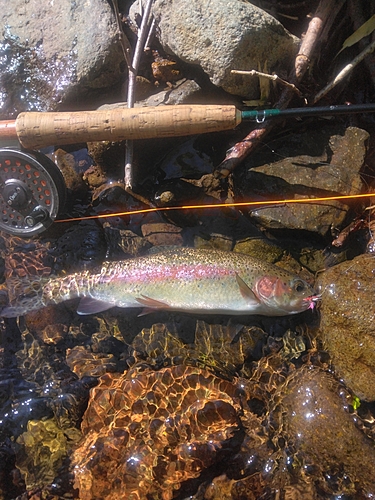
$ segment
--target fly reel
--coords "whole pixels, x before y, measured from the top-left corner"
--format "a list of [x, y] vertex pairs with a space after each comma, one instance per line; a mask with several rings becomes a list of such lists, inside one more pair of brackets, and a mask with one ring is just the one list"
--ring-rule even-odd
[[21, 237], [30, 237], [46, 230], [53, 222], [65, 201], [65, 183], [61, 172], [54, 162], [43, 154], [35, 151], [24, 150], [9, 148], [0, 148], [0, 230]]

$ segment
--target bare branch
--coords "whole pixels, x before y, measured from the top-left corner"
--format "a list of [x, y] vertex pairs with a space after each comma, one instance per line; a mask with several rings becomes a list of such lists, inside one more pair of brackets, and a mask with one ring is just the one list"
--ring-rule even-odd
[[318, 101], [330, 91], [339, 83], [344, 80], [351, 71], [368, 55], [372, 53], [375, 49], [375, 40], [371, 43], [362, 51], [347, 65], [337, 74], [335, 78], [324, 87], [321, 91], [317, 93], [312, 102], [314, 105]]
[[295, 85], [288, 82], [282, 79], [277, 75], [276, 74], [272, 74], [272, 75], [254, 70], [247, 71], [243, 70], [231, 70], [232, 75], [233, 74], [240, 74], [244, 75], [255, 76], [268, 79], [276, 82], [291, 89], [295, 92], [296, 92], [299, 97], [302, 97], [302, 93], [300, 91]]
[[118, 5], [118, 0], [112, 0], [112, 3], [116, 19], [117, 29], [117, 36], [120, 41], [126, 63], [130, 72], [131, 64], [131, 52], [132, 52], [130, 43], [124, 32], [122, 28], [121, 23], [120, 15]]
[[[138, 36], [131, 67], [129, 71], [127, 106], [129, 108], [133, 108], [135, 99], [134, 95], [135, 91], [135, 85], [141, 57], [150, 27], [149, 19], [153, 0], [147, 0], [142, 19], [142, 21]], [[133, 170], [132, 166], [133, 160], [133, 141], [127, 139], [126, 143], [125, 162], [124, 174], [125, 190], [132, 190], [133, 178]]]

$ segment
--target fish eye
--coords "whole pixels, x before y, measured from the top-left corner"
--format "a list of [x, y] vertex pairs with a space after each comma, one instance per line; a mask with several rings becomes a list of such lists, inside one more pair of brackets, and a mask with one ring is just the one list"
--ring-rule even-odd
[[305, 289], [305, 283], [301, 280], [297, 280], [293, 283], [293, 287], [295, 291], [299, 293], [304, 291]]

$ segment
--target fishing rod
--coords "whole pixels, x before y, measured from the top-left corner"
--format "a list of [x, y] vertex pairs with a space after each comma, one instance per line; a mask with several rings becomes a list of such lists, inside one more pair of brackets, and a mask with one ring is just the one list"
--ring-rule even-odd
[[0, 121], [0, 139], [17, 140], [21, 145], [21, 149], [11, 148], [0, 148], [0, 230], [22, 237], [29, 237], [44, 231], [53, 223], [65, 201], [66, 189], [62, 173], [53, 161], [37, 150], [47, 146], [73, 144], [84, 142], [107, 141], [115, 142], [130, 139], [145, 139], [193, 135], [234, 129], [244, 121], [254, 121], [261, 123], [270, 118], [277, 118], [311, 116], [326, 116], [342, 114], [375, 112], [375, 103], [358, 105], [337, 105], [324, 107], [256, 110], [240, 110], [232, 105], [186, 105], [151, 107], [105, 109], [93, 111], [65, 112], [23, 112], [14, 120]]
[[0, 138], [17, 139], [23, 147], [29, 149], [39, 149], [47, 146], [73, 144], [84, 142], [107, 141], [115, 142], [124, 140], [157, 138], [193, 135], [234, 129], [244, 121], [254, 121], [261, 123], [270, 118], [276, 118], [318, 116], [334, 116], [340, 114], [363, 113], [375, 112], [375, 103], [356, 105], [337, 105], [322, 107], [280, 109], [248, 110], [241, 111], [232, 105], [183, 105], [148, 107], [106, 109], [91, 111], [67, 112], [23, 112], [14, 120], [0, 121]]

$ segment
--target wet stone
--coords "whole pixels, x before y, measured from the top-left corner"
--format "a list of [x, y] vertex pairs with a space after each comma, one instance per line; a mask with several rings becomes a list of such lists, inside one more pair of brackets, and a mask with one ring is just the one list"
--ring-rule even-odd
[[21, 278], [27, 276], [48, 276], [51, 272], [51, 265], [52, 261], [49, 252], [49, 244], [44, 244], [37, 240], [20, 238], [16, 236], [6, 235], [4, 240], [5, 242], [5, 247], [2, 252], [5, 260], [4, 265], [6, 278], [13, 277]]
[[103, 230], [94, 222], [90, 222], [85, 221], [68, 229], [55, 243], [53, 248], [50, 252], [54, 260], [53, 269], [54, 273], [59, 274], [63, 272], [72, 272], [84, 269], [94, 268], [102, 263], [105, 257], [106, 251], [106, 243]]
[[127, 229], [112, 228], [110, 223], [106, 222], [103, 226], [105, 232], [108, 250], [107, 251], [108, 255], [112, 256], [116, 256], [123, 253], [133, 256], [137, 256], [146, 253], [148, 249], [153, 245], [145, 238], [136, 234], [132, 231]]
[[112, 372], [116, 370], [116, 358], [111, 354], [99, 353], [95, 354], [83, 346], [76, 346], [71, 349], [67, 349], [66, 358], [66, 362], [70, 369], [81, 378], [85, 376], [92, 376], [96, 377], [101, 376], [108, 372]]
[[107, 374], [101, 378], [98, 386], [92, 390], [89, 404], [82, 423], [83, 441], [72, 456], [76, 487], [82, 500], [97, 499], [128, 499], [160, 498], [171, 500], [175, 491], [180, 488], [182, 482], [199, 476], [203, 470], [214, 464], [222, 444], [233, 437], [240, 424], [238, 414], [240, 407], [236, 387], [229, 382], [221, 380], [205, 370], [193, 367], [175, 366], [157, 371], [132, 369], [125, 374]]
[[107, 182], [108, 180], [106, 173], [100, 165], [94, 165], [92, 166], [91, 166], [85, 171], [83, 176], [83, 180], [87, 182], [88, 186], [91, 188], [96, 188]]
[[245, 239], [237, 241], [234, 247], [233, 251], [246, 254], [252, 256], [271, 263], [276, 263], [282, 256], [284, 252], [283, 249], [269, 242], [264, 239], [250, 237]]
[[265, 342], [266, 334], [260, 328], [231, 323], [229, 326], [212, 325], [198, 319], [195, 329], [194, 342], [186, 344], [168, 330], [164, 324], [155, 324], [150, 328], [145, 328], [133, 339], [132, 346], [139, 355], [141, 359], [146, 360], [149, 365], [163, 365], [168, 361], [174, 364], [181, 363], [188, 365], [210, 367], [215, 369], [215, 373], [220, 373], [230, 378], [237, 374], [238, 370], [248, 357], [255, 358]]
[[3, 40], [0, 44], [1, 67], [2, 77], [0, 88], [2, 99], [0, 113], [5, 116], [11, 113], [17, 114], [22, 111], [37, 111], [54, 110], [73, 98], [76, 103], [80, 96], [87, 99], [89, 92], [96, 94], [119, 83], [123, 59], [123, 55], [116, 33], [116, 22], [110, 5], [98, 0], [93, 0], [90, 4], [68, 3], [61, 5], [57, 12], [53, 3], [47, 2], [15, 0], [11, 3], [3, 2], [0, 16], [3, 28]]
[[360, 255], [351, 261], [339, 264], [322, 273], [319, 277], [318, 284], [320, 290], [323, 294], [320, 309], [321, 316], [320, 333], [324, 346], [331, 356], [335, 371], [344, 381], [347, 386], [360, 398], [369, 401], [375, 401], [375, 307], [374, 303], [375, 289], [375, 257], [370, 255]]
[[[69, 445], [63, 431], [59, 427], [54, 419], [48, 419], [44, 420], [30, 420], [27, 425], [27, 431], [22, 434], [16, 441], [20, 445], [20, 449], [17, 455], [17, 466], [23, 473], [27, 489], [39, 487], [52, 482], [55, 476], [57, 468], [61, 466], [63, 457], [65, 457]], [[79, 437], [78, 430], [75, 438]]]
[[208, 238], [203, 238], [198, 235], [194, 237], [194, 247], [198, 249], [206, 248], [208, 249], [213, 248], [218, 250], [227, 251], [231, 251], [233, 246], [233, 240], [230, 236], [219, 234], [211, 233]]
[[282, 415], [284, 438], [288, 444], [288, 450], [296, 470], [301, 466], [305, 469], [304, 475], [314, 477], [319, 499], [331, 494], [355, 495], [349, 498], [372, 498], [375, 490], [375, 452], [374, 443], [363, 434], [354, 424], [354, 417], [344, 409], [345, 402], [339, 394], [342, 388], [330, 374], [316, 368], [307, 366], [289, 376], [284, 388], [277, 414]]
[[[366, 131], [350, 126], [344, 132], [336, 127], [319, 130], [310, 130], [302, 134], [294, 133], [292, 137], [270, 144], [272, 154], [269, 149], [251, 157], [247, 162], [248, 169], [244, 179], [238, 179], [237, 189], [246, 199], [256, 197], [260, 200], [310, 198], [326, 196], [347, 195], [360, 193], [362, 185], [360, 174], [366, 151], [366, 142], [369, 136]], [[248, 212], [261, 225], [269, 230], [286, 229], [310, 231], [324, 236], [332, 229], [341, 227], [350, 208], [349, 204], [337, 201], [330, 201], [323, 203], [295, 203], [261, 207]]]
[[182, 230], [181, 228], [172, 224], [166, 223], [147, 223], [142, 225], [141, 229], [143, 235], [148, 242], [155, 246], [182, 246], [183, 243]]

